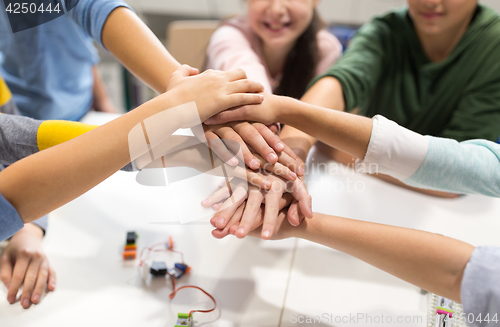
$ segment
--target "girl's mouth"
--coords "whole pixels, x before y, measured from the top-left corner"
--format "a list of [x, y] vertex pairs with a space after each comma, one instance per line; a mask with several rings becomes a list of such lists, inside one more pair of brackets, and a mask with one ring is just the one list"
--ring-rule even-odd
[[291, 22], [283, 23], [273, 23], [263, 22], [263, 24], [266, 28], [268, 30], [274, 33], [278, 33], [282, 32], [291, 26]]

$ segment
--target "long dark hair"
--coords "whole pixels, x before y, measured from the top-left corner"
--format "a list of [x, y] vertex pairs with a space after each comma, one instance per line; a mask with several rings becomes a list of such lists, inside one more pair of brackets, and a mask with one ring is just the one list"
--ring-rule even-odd
[[315, 10], [310, 24], [301, 36], [297, 40], [295, 45], [290, 52], [287, 57], [283, 71], [283, 75], [280, 83], [274, 93], [278, 95], [288, 96], [298, 99], [305, 93], [307, 85], [315, 75], [316, 68], [320, 60], [319, 45], [318, 47], [317, 36], [318, 32], [326, 26], [326, 25]]

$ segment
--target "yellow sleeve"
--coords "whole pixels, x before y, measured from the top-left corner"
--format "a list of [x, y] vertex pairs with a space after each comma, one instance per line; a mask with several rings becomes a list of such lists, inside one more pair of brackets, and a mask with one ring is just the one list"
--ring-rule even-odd
[[3, 78], [0, 77], [0, 107], [6, 104], [12, 99], [12, 95], [7, 85], [3, 79]]
[[98, 126], [69, 121], [48, 120], [41, 123], [37, 133], [37, 141], [39, 150], [41, 151], [56, 145], [63, 143], [81, 135], [94, 129], [98, 127]]

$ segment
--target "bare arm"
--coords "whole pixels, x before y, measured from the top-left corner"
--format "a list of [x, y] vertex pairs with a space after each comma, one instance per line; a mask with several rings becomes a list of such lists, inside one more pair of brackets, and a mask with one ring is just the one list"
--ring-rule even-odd
[[282, 227], [275, 238], [292, 237], [299, 237], [339, 250], [357, 258], [408, 282], [429, 291], [451, 299], [457, 302], [461, 302], [460, 292], [464, 269], [474, 249], [472, 245], [437, 234], [416, 230], [314, 213], [314, 219], [305, 220], [300, 226], [292, 227], [281, 212]]
[[[301, 99], [303, 102], [325, 108], [334, 109], [341, 111], [345, 111], [345, 103], [340, 82], [336, 79], [332, 77], [326, 77], [321, 79], [311, 87]], [[294, 127], [286, 125], [281, 132], [280, 137], [304, 162], [311, 148], [316, 142], [316, 138]]]
[[180, 65], [170, 54], [164, 46], [147, 26], [130, 9], [123, 7], [119, 7], [113, 10], [106, 20], [102, 33], [102, 41], [104, 45], [125, 67], [153, 89], [160, 93], [164, 93], [167, 89], [168, 82], [171, 75]]

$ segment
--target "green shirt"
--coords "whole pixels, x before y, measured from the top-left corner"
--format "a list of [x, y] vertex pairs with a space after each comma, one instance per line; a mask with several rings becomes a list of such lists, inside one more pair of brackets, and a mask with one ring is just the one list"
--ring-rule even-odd
[[403, 126], [421, 134], [451, 138], [459, 141], [478, 138], [496, 141], [500, 135], [500, 16], [489, 8], [479, 5], [471, 23], [466, 32], [448, 58], [438, 63], [431, 62], [424, 53], [411, 20], [406, 9], [393, 12], [377, 18], [362, 27], [351, 42], [344, 56], [333, 65], [327, 73], [316, 78], [313, 83], [324, 76], [332, 76], [339, 80], [343, 88], [347, 112], [359, 107], [362, 114], [371, 117], [379, 113]]

